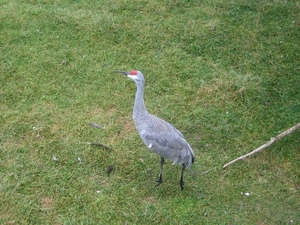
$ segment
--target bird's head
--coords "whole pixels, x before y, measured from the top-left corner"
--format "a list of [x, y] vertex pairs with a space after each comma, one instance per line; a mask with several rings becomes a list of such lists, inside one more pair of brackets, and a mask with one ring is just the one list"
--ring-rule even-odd
[[135, 81], [136, 82], [144, 82], [144, 78], [142, 73], [140, 71], [136, 70], [133, 70], [129, 72], [117, 71], [115, 71], [115, 72], [123, 74], [128, 77]]

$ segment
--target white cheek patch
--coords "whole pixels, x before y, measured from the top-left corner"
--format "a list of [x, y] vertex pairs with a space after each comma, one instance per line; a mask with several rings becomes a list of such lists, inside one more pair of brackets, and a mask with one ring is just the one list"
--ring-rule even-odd
[[151, 142], [148, 146], [148, 148], [150, 148], [151, 150], [152, 144]]
[[128, 75], [126, 76], [132, 79], [135, 80], [137, 79], [137, 75]]

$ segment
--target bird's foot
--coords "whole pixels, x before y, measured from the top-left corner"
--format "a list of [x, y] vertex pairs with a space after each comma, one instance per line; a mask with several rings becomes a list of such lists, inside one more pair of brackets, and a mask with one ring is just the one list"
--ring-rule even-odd
[[157, 181], [156, 179], [156, 182], [159, 183], [155, 186], [159, 186], [162, 182], [162, 176], [160, 175]]
[[183, 180], [180, 180], [180, 186], [181, 190], [184, 190], [184, 184]]

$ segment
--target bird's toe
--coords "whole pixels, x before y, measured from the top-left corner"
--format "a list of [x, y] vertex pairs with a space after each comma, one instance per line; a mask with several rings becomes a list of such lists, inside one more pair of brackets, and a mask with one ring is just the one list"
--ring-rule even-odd
[[184, 183], [181, 179], [180, 184], [181, 191], [182, 190], [184, 190]]
[[158, 180], [155, 181], [159, 184], [155, 185], [158, 186], [162, 183], [162, 176], [159, 176]]

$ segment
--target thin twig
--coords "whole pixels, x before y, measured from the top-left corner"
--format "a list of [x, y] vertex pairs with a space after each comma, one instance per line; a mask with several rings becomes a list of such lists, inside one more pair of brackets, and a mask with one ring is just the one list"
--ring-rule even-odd
[[203, 175], [209, 172], [210, 171], [212, 170], [210, 169], [206, 171], [201, 173], [200, 175], [202, 176]]
[[112, 148], [106, 145], [101, 143], [91, 142], [87, 142], [88, 145], [92, 145], [99, 146], [103, 147], [107, 149], [112, 149]]
[[88, 124], [93, 127], [100, 129], [101, 129], [104, 127], [100, 125], [95, 123], [89, 122]]
[[300, 123], [298, 123], [298, 124], [287, 130], [280, 134], [274, 138], [273, 136], [271, 139], [271, 140], [258, 148], [249, 153], [239, 157], [224, 165], [223, 168], [225, 168], [230, 165], [240, 160], [245, 159], [245, 158], [258, 152], [269, 146], [277, 140], [278, 140], [287, 135], [291, 133], [300, 127]]

